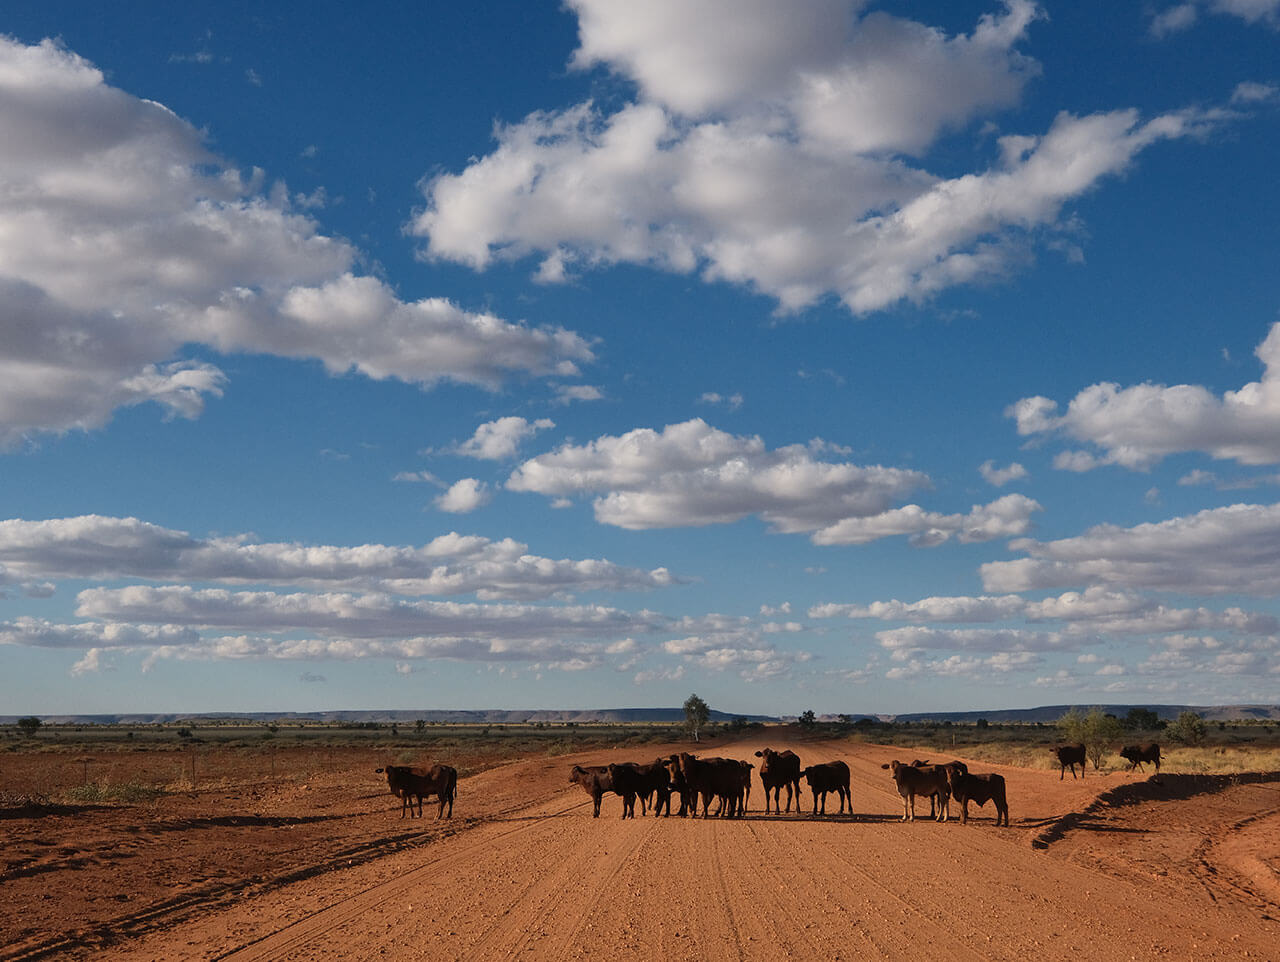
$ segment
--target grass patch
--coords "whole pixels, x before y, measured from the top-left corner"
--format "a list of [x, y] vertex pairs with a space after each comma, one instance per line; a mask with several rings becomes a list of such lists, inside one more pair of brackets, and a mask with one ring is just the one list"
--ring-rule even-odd
[[110, 784], [90, 783], [71, 789], [65, 793], [69, 801], [82, 804], [134, 804], [151, 801], [165, 794], [161, 789], [134, 781], [122, 783]]

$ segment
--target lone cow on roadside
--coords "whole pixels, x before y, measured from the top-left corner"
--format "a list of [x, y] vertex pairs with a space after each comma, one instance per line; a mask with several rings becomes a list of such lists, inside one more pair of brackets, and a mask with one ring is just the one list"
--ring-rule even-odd
[[1136, 768], [1145, 771], [1142, 763], [1149, 762], [1154, 763], [1156, 775], [1160, 773], [1161, 755], [1159, 743], [1149, 743], [1144, 745], [1134, 745], [1124, 746], [1119, 753], [1121, 757], [1130, 762], [1128, 771], [1132, 771]]
[[1055, 755], [1060, 764], [1060, 781], [1064, 778], [1066, 769], [1070, 767], [1074, 780], [1076, 776], [1075, 765], [1080, 765], [1080, 777], [1083, 778], [1085, 773], [1086, 749], [1085, 744], [1075, 744], [1073, 745], [1062, 745], [1054, 746], [1051, 750]]
[[[451, 817], [456, 790], [457, 772], [452, 766], [438, 765], [426, 768], [392, 765], [387, 766], [376, 769], [376, 773], [385, 773], [390, 791], [402, 800], [402, 819], [407, 808], [409, 815], [413, 817], [413, 800], [417, 798], [418, 818], [423, 816], [423, 799], [435, 794], [439, 800], [437, 818]], [[444, 811], [447, 803], [448, 809], [447, 816]]]

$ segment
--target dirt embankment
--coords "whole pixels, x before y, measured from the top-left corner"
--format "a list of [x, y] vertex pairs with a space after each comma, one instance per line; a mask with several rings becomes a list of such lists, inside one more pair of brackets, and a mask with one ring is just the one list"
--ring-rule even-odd
[[[1166, 776], [1164, 789], [1127, 774], [1060, 781], [1057, 774], [973, 763], [975, 769], [1001, 771], [1008, 783], [1012, 828], [996, 829], [991, 805], [971, 813], [970, 824], [898, 821], [903, 808], [883, 765], [895, 749], [844, 743], [789, 743], [807, 763], [843, 758], [851, 767], [855, 815], [814, 819], [807, 791], [802, 814], [765, 815], [757, 777], [748, 817], [738, 820], [620, 819], [621, 800], [609, 795], [597, 821], [586, 795], [566, 781], [570, 764], [619, 760], [608, 752], [513, 763], [461, 781], [453, 822], [406, 820], [372, 768], [321, 773], [306, 782], [166, 798], [154, 805], [1, 816], [0, 960], [47, 958], [127, 960], [486, 959], [668, 958], [673, 959], [887, 958], [1014, 959], [1276, 958], [1280, 937], [1280, 781], [1199, 784]], [[764, 741], [716, 746], [715, 752], [749, 760]], [[643, 749], [628, 756], [645, 761], [661, 749]]]

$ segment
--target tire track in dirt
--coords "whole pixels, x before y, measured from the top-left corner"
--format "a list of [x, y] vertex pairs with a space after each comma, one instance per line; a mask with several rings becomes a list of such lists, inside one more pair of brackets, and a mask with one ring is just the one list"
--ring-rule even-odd
[[483, 962], [496, 958], [515, 958], [536, 946], [539, 953], [554, 958], [563, 958], [569, 945], [582, 929], [585, 918], [598, 904], [622, 865], [640, 849], [649, 826], [629, 820], [621, 831], [614, 830], [605, 859], [594, 859], [591, 853], [575, 845], [552, 869], [529, 883], [482, 938], [462, 955], [462, 959]]
[[[441, 854], [393, 878], [310, 914], [247, 945], [213, 956], [214, 962], [229, 960], [236, 962], [267, 962], [285, 957], [300, 946], [317, 938], [353, 919], [372, 908], [424, 882], [435, 868], [447, 860], [462, 859], [518, 835], [531, 831], [549, 819], [584, 808], [587, 802], [579, 802], [549, 814], [532, 816], [530, 820], [462, 846]], [[506, 809], [508, 815], [520, 809]]]

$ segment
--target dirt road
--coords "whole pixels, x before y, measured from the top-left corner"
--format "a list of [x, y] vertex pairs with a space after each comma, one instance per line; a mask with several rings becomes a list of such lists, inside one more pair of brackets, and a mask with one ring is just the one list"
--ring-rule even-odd
[[[757, 777], [748, 817], [738, 820], [620, 819], [621, 799], [607, 795], [601, 818], [593, 820], [588, 796], [566, 782], [569, 764], [608, 762], [609, 753], [517, 763], [462, 781], [452, 827], [428, 818], [415, 827], [428, 843], [234, 900], [137, 939], [97, 948], [92, 958], [112, 960], [341, 960], [660, 959], [693, 960], [856, 959], [1199, 959], [1280, 958], [1280, 782], [1241, 784], [1221, 791], [1096, 808], [1041, 850], [1031, 842], [1072, 812], [1081, 812], [1100, 790], [1143, 778], [1121, 775], [1060, 781], [1055, 773], [974, 765], [1006, 774], [1013, 825], [995, 828], [992, 806], [971, 812], [970, 823], [900, 822], [901, 805], [882, 763], [903, 752], [871, 745], [773, 742], [771, 747], [796, 749], [806, 764], [843, 758], [851, 767], [855, 816], [819, 819], [791, 814], [765, 816]], [[405, 832], [398, 801], [386, 794], [372, 805], [389, 835]], [[714, 751], [746, 759], [767, 742], [744, 741]]]

